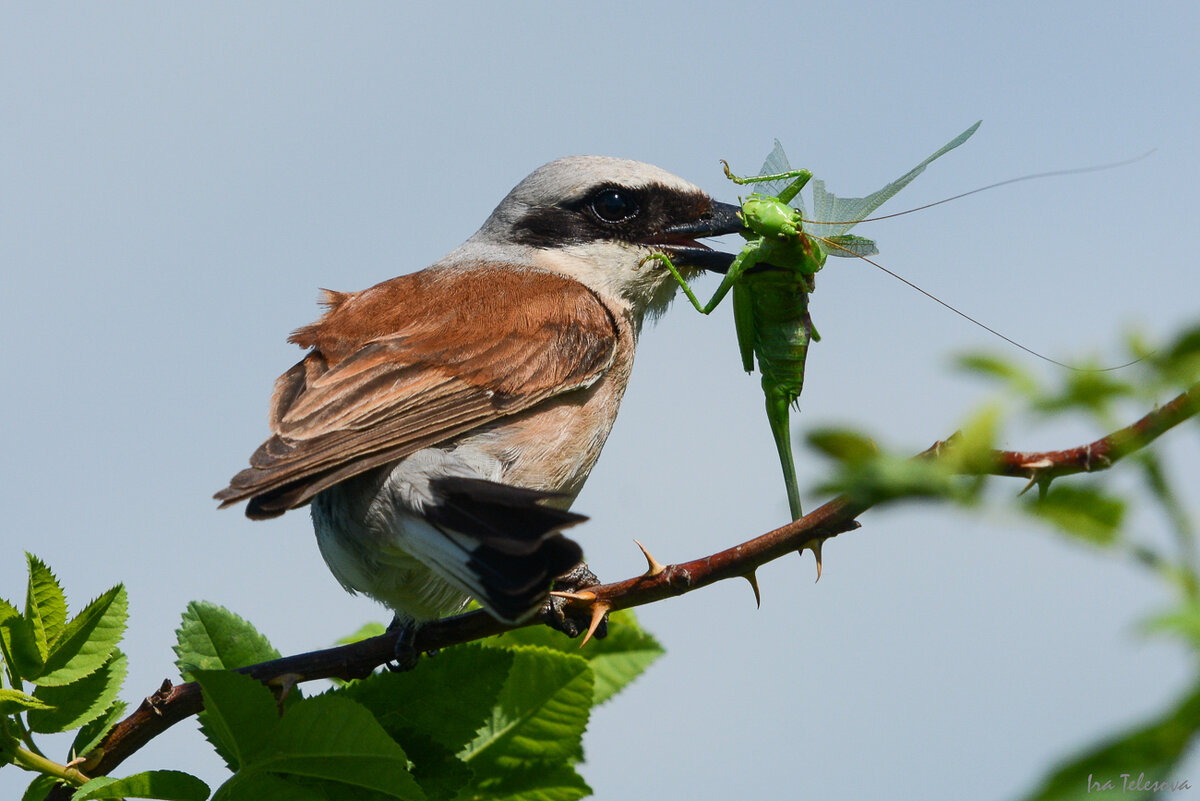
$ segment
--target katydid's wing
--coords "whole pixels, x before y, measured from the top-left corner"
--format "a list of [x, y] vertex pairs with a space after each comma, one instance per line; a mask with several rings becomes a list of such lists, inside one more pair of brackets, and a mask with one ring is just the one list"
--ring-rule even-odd
[[[806, 222], [805, 231], [819, 236], [829, 238], [844, 234], [916, 178], [933, 161], [962, 144], [974, 134], [982, 122], [977, 122], [900, 178], [876, 192], [861, 198], [840, 198], [826, 191], [824, 181], [813, 180], [814, 222]], [[866, 255], [852, 252], [841, 251], [837, 248], [831, 248], [828, 255], [837, 256]]]
[[[774, 143], [774, 148], [767, 157], [758, 175], [771, 175], [787, 173], [793, 170], [778, 139]], [[789, 179], [767, 181], [753, 185], [756, 193], [769, 196], [778, 196], [790, 183]], [[801, 212], [802, 217], [807, 217], [801, 197], [798, 193], [790, 204]]]
[[[818, 240], [823, 251], [828, 255], [842, 257], [866, 257], [879, 254], [879, 252], [874, 241], [866, 238], [853, 235], [844, 234], [828, 237], [824, 237]], [[810, 228], [807, 223], [804, 228]]]

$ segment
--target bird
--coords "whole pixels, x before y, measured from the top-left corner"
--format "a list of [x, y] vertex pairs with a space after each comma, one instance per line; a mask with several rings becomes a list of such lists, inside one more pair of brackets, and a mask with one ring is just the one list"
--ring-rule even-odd
[[309, 504], [319, 550], [334, 576], [347, 591], [372, 597], [395, 613], [394, 625], [411, 626], [460, 612], [472, 598], [501, 622], [519, 624], [543, 608], [553, 583], [581, 561], [581, 547], [561, 532], [587, 518], [570, 510], [614, 424], [644, 323], [665, 311], [679, 285], [650, 253], [665, 252], [686, 275], [727, 269], [734, 257], [696, 240], [743, 230], [738, 206], [716, 201], [698, 187], [652, 164], [604, 156], [573, 156], [546, 163], [517, 184], [466, 242], [430, 266], [355, 292], [323, 290], [321, 319], [294, 331], [288, 339], [308, 352], [276, 381], [269, 409], [270, 436], [216, 497], [222, 508], [244, 501], [249, 519], [268, 519]]

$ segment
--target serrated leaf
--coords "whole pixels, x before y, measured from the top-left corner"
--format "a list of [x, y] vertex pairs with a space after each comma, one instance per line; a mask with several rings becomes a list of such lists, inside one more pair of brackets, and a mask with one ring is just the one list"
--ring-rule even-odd
[[[46, 632], [46, 626], [41, 616], [41, 611], [35, 601], [34, 585], [35, 577], [35, 561], [31, 554], [26, 553], [29, 576], [27, 587], [26, 601], [24, 619], [30, 623], [29, 631], [32, 635], [34, 645], [39, 655], [40, 659], [44, 662], [49, 652], [49, 639]], [[39, 575], [44, 585], [44, 574]], [[44, 567], [38, 562], [39, 567]]]
[[578, 773], [569, 765], [560, 763], [548, 765], [532, 765], [506, 771], [502, 776], [485, 779], [473, 784], [474, 796], [466, 793], [459, 797], [481, 798], [490, 801], [574, 801], [591, 795], [592, 790]]
[[41, 674], [31, 679], [36, 684], [46, 687], [66, 685], [94, 672], [107, 662], [124, 633], [127, 619], [127, 597], [123, 585], [117, 585], [98, 597], [67, 624], [63, 632], [51, 649]]
[[349, 699], [328, 695], [305, 700], [288, 709], [271, 734], [262, 750], [244, 770], [311, 777], [375, 791], [394, 798], [423, 801], [426, 797], [408, 769], [408, 759], [403, 749], [391, 739], [367, 709]]
[[478, 773], [485, 763], [494, 763], [502, 767], [518, 766], [533, 761], [576, 759], [582, 755], [581, 737], [587, 723], [594, 694], [594, 680], [590, 667], [583, 658], [542, 647], [518, 647], [510, 649], [515, 659], [492, 715], [475, 739], [461, 755]]
[[472, 741], [476, 733], [489, 717], [514, 662], [513, 654], [474, 644], [444, 650], [434, 659], [423, 659], [411, 672], [375, 674], [331, 693], [352, 700], [369, 709], [386, 731], [396, 737], [405, 730], [425, 733], [439, 743], [456, 752]]
[[17, 684], [21, 679], [28, 680], [42, 672], [45, 662], [45, 653], [39, 649], [33, 622], [22, 615], [8, 602], [0, 600], [0, 645], [13, 684]]
[[86, 754], [98, 746], [107, 734], [124, 716], [127, 706], [125, 702], [118, 700], [113, 702], [102, 714], [80, 728], [72, 744], [71, 751], [72, 755], [80, 756]]
[[1193, 688], [1175, 707], [1159, 718], [1088, 750], [1055, 770], [1038, 789], [1027, 797], [1027, 801], [1058, 801], [1102, 797], [1106, 794], [1122, 797], [1148, 797], [1150, 793], [1130, 795], [1141, 774], [1144, 784], [1161, 781], [1169, 783], [1161, 790], [1171, 790], [1169, 773], [1176, 766], [1200, 727], [1200, 688]]
[[127, 658], [117, 649], [102, 666], [85, 677], [65, 686], [38, 686], [33, 696], [53, 706], [54, 710], [32, 710], [27, 713], [27, 719], [30, 729], [37, 732], [46, 733], [65, 731], [80, 727], [99, 716], [111, 705], [119, 692], [127, 671]]
[[201, 670], [194, 673], [193, 680], [200, 685], [204, 702], [204, 732], [232, 771], [243, 768], [258, 754], [279, 720], [277, 704], [273, 692], [257, 680], [245, 675], [229, 671], [211, 671]]
[[41, 700], [18, 690], [8, 689], [0, 689], [0, 715], [9, 715], [32, 709], [47, 710], [53, 708]]
[[21, 798], [21, 801], [45, 801], [46, 797], [55, 786], [59, 783], [54, 777], [46, 775], [41, 775], [34, 779], [26, 789]]
[[67, 607], [64, 593], [57, 579], [47, 565], [32, 554], [26, 553], [30, 578], [27, 595], [27, 616], [31, 616], [30, 609], [40, 619], [48, 646], [52, 645], [62, 634], [66, 623]]
[[1118, 538], [1126, 507], [1123, 500], [1095, 489], [1071, 485], [1057, 484], [1043, 497], [1033, 498], [1025, 508], [1034, 515], [1073, 536], [1098, 545], [1105, 546], [1113, 544]]
[[92, 801], [96, 799], [129, 798], [162, 799], [166, 801], [205, 801], [209, 796], [209, 788], [202, 780], [185, 772], [169, 770], [154, 770], [122, 778], [104, 777], [95, 778], [80, 786], [71, 797], [71, 801]]
[[513, 662], [513, 655], [501, 649], [485, 648], [478, 643], [441, 650], [436, 659], [421, 660], [414, 670], [401, 673], [380, 673], [355, 682], [331, 694], [357, 701], [369, 710], [388, 734], [402, 746], [413, 764], [413, 775], [430, 798], [452, 798], [468, 779], [471, 772], [455, 754], [472, 741], [477, 731], [490, 716]]
[[609, 635], [603, 639], [594, 639], [581, 649], [577, 639], [571, 639], [545, 626], [532, 626], [505, 633], [502, 637], [486, 639], [484, 645], [500, 648], [515, 645], [542, 646], [585, 658], [591, 667], [594, 675], [594, 691], [593, 704], [598, 705], [606, 701], [630, 683], [665, 652], [663, 647], [648, 633], [640, 627], [633, 610], [621, 610], [609, 615]]
[[19, 685], [20, 677], [13, 663], [13, 657], [11, 653], [11, 632], [7, 626], [7, 622], [21, 617], [20, 613], [7, 601], [0, 597], [0, 655], [3, 659], [10, 684]]
[[181, 626], [177, 629], [176, 664], [186, 680], [197, 670], [231, 670], [279, 658], [280, 654], [251, 624], [239, 616], [220, 606], [205, 602], [191, 602], [183, 615]]

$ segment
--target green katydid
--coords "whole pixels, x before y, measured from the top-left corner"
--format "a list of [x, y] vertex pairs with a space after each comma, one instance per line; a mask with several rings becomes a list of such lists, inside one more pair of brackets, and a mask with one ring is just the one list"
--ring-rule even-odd
[[765, 192], [755, 192], [740, 202], [746, 242], [708, 304], [702, 304], [667, 256], [658, 252], [646, 257], [664, 263], [696, 309], [707, 316], [732, 289], [736, 329], [744, 370], [752, 373], [757, 356], [768, 416], [783, 471], [792, 519], [802, 517], [790, 440], [789, 407], [795, 405], [802, 389], [808, 343], [820, 340], [808, 313], [808, 294], [814, 290], [814, 274], [822, 268], [827, 256], [866, 257], [878, 252], [873, 241], [845, 233], [919, 175], [933, 161], [966, 141], [980, 126], [976, 123], [900, 178], [864, 198], [839, 198], [826, 191], [823, 180], [813, 181], [814, 216], [810, 222], [798, 194], [813, 177], [808, 170], [792, 170], [778, 141], [757, 177], [736, 177], [725, 163], [725, 174], [737, 184], [765, 184]]

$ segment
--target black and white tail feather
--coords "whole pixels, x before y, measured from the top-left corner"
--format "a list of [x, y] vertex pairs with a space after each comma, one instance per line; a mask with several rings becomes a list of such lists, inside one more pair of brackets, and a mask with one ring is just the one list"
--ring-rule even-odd
[[550, 506], [546, 502], [562, 498], [561, 494], [505, 485], [484, 479], [445, 475], [431, 480], [430, 488], [439, 501], [423, 510], [428, 522], [453, 544], [462, 561], [445, 567], [491, 614], [508, 623], [519, 623], [537, 612], [547, 597], [552, 582], [582, 561], [582, 548], [560, 531], [586, 520], [586, 516]]

